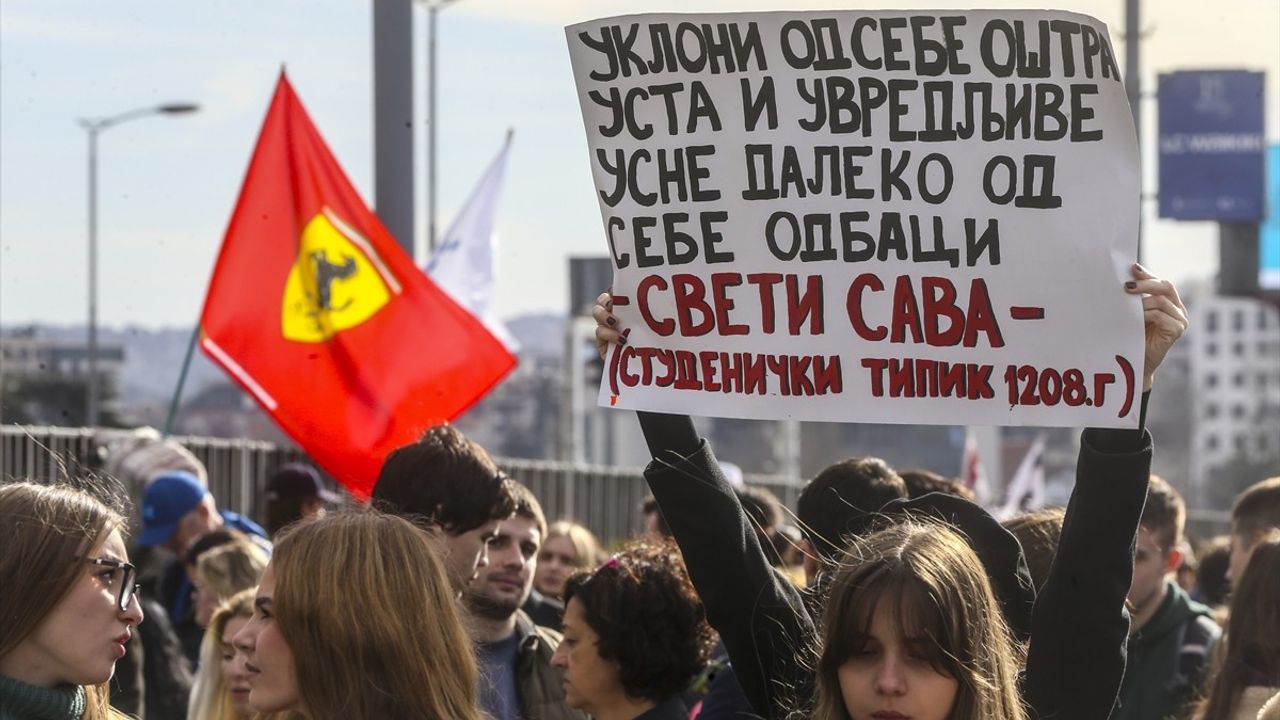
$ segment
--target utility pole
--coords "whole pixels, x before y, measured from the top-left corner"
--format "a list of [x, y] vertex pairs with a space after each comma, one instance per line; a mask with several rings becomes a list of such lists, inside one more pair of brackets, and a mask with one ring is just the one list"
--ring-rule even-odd
[[414, 196], [412, 20], [412, 0], [373, 0], [374, 147], [375, 159], [374, 209], [382, 222], [410, 257], [414, 257]]
[[1142, 149], [1141, 76], [1140, 52], [1142, 39], [1140, 0], [1125, 0], [1125, 84], [1135, 129], [1139, 159], [1139, 189], [1137, 231], [1137, 261], [1142, 262], [1142, 236], [1144, 207], [1143, 192], [1145, 171]]
[[86, 367], [87, 389], [85, 426], [96, 427], [100, 419], [100, 381], [98, 363], [97, 316], [98, 274], [98, 136], [105, 130], [128, 121], [153, 115], [183, 115], [197, 112], [200, 107], [196, 104], [183, 102], [135, 109], [109, 117], [83, 118], [78, 121], [88, 135], [88, 206], [87, 210], [88, 236], [88, 349]]
[[436, 217], [437, 197], [437, 123], [436, 116], [437, 94], [437, 16], [439, 11], [456, 0], [423, 0], [426, 10], [426, 44], [427, 64], [426, 109], [427, 177], [427, 247], [429, 255], [434, 253], [437, 242]]

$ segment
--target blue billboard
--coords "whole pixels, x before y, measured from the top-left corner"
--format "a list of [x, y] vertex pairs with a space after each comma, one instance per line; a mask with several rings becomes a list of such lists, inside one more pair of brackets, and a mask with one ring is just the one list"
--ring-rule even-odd
[[1264, 73], [1245, 71], [1182, 71], [1159, 75], [1158, 89], [1159, 216], [1166, 218], [1189, 220], [1256, 221], [1264, 217]]
[[1259, 285], [1263, 290], [1280, 291], [1280, 145], [1272, 145], [1268, 148], [1266, 201], [1268, 207], [1266, 221], [1260, 226], [1260, 260]]

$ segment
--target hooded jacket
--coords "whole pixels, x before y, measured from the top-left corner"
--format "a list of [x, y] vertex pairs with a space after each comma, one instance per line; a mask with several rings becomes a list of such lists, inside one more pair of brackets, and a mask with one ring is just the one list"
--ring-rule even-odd
[[1202, 690], [1204, 671], [1209, 651], [1222, 632], [1211, 619], [1210, 608], [1192, 600], [1175, 582], [1167, 581], [1165, 597], [1157, 611], [1145, 625], [1131, 635], [1128, 644], [1128, 661], [1116, 710], [1112, 713], [1112, 720], [1161, 720], [1186, 718], [1189, 704]]

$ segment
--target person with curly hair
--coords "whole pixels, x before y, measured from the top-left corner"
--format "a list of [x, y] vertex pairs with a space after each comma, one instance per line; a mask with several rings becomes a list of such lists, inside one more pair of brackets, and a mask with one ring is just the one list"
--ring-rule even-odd
[[706, 664], [713, 644], [713, 633], [705, 618], [704, 608], [689, 579], [679, 552], [672, 541], [638, 540], [628, 545], [593, 572], [582, 571], [570, 577], [565, 586], [566, 609], [563, 640], [553, 658], [553, 665], [563, 670], [567, 704], [585, 711], [598, 720], [683, 720], [689, 716], [680, 695]]

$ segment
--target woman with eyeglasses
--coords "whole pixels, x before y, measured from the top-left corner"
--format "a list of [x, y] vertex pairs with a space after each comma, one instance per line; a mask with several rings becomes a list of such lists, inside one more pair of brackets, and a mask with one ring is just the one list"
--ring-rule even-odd
[[67, 486], [45, 486], [22, 482], [0, 486], [0, 640], [0, 718], [96, 720], [125, 717], [108, 706], [107, 685], [134, 629], [144, 618], [135, 594], [135, 568], [129, 564], [123, 537], [124, 517], [87, 493]]
[[258, 713], [286, 712], [310, 720], [436, 720], [477, 720], [477, 666], [436, 542], [426, 531], [404, 519], [363, 507], [300, 521], [282, 530], [256, 593], [252, 618], [232, 639], [235, 649], [246, 654], [250, 707]]
[[596, 718], [614, 720], [684, 720], [689, 714], [680, 696], [707, 663], [713, 642], [713, 632], [705, 620], [703, 607], [689, 579], [676, 547], [672, 541], [641, 540], [631, 543], [593, 572], [580, 572], [570, 577], [565, 586], [566, 608], [563, 639], [551, 662], [563, 672], [566, 703]]

